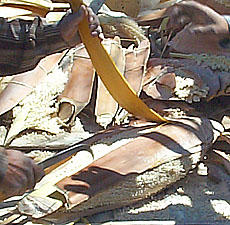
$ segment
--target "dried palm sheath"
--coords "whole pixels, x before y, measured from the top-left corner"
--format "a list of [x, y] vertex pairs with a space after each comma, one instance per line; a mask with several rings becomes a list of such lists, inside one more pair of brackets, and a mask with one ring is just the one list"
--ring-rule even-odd
[[[167, 66], [164, 67], [161, 63], [157, 64], [158, 60], [159, 59], [156, 59], [156, 63], [154, 59], [150, 59], [148, 64], [148, 68], [146, 72], [146, 76], [144, 77], [143, 84], [143, 91], [149, 96], [150, 96], [155, 99], [166, 100], [170, 98], [174, 89], [175, 89], [176, 84], [175, 75]], [[161, 62], [164, 60], [160, 60]]]
[[[132, 114], [138, 117], [144, 118], [147, 120], [149, 120], [161, 122], [165, 122], [166, 120], [148, 107], [142, 100], [138, 98], [138, 97], [122, 76], [111, 58], [103, 47], [99, 38], [94, 38], [90, 35], [87, 18], [85, 18], [79, 25], [79, 32], [89, 54], [95, 69], [112, 96], [121, 106]], [[74, 12], [78, 10], [82, 2], [78, 1], [73, 2], [69, 1]], [[124, 99], [124, 93], [127, 96]]]
[[[142, 81], [142, 77], [144, 74], [147, 61], [149, 54], [150, 43], [144, 35], [142, 31], [133, 20], [126, 18], [119, 20], [120, 18], [102, 14], [99, 17], [106, 36], [116, 36], [114, 40], [104, 39], [103, 44], [104, 46], [113, 59], [121, 74], [124, 74], [124, 66], [127, 61], [125, 76], [127, 80], [134, 89], [135, 92], [139, 93]], [[85, 97], [90, 92], [85, 93], [85, 89], [81, 91], [81, 86], [85, 88], [83, 83], [88, 82], [85, 76], [80, 82], [74, 78], [70, 79], [63, 94], [59, 97], [60, 103], [60, 117], [66, 117], [65, 121], [70, 121], [66, 118], [71, 118], [72, 122], [75, 117], [88, 102], [89, 99], [81, 103], [77, 98], [83, 98], [83, 92]], [[99, 79], [96, 105], [95, 110], [96, 117], [99, 124], [103, 123], [105, 128], [112, 120], [117, 109], [118, 104], [109, 93]], [[134, 42], [136, 39], [138, 46], [134, 48], [132, 44], [128, 49], [122, 48], [119, 38], [116, 34], [125, 38], [131, 38]], [[75, 73], [79, 73], [78, 77], [81, 77], [81, 73], [86, 70], [80, 68], [79, 69], [76, 63], [75, 69]], [[76, 61], [88, 61], [85, 57], [76, 58]], [[75, 101], [77, 105], [82, 104], [81, 110], [76, 110]], [[74, 79], [76, 80], [76, 85], [71, 85], [74, 81]], [[77, 93], [76, 94], [76, 100], [73, 93]], [[111, 49], [106, 47], [111, 45]], [[126, 56], [127, 60], [125, 60], [124, 53]], [[79, 53], [75, 53], [76, 57]], [[117, 44], [112, 42], [117, 41]]]
[[[58, 119], [56, 115], [57, 109], [56, 104], [56, 98], [63, 90], [68, 77], [67, 73], [63, 72], [62, 68], [63, 60], [60, 66], [56, 66], [53, 68], [51, 67], [56, 64], [49, 64], [48, 67], [52, 68], [50, 71], [40, 70], [44, 73], [43, 79], [32, 88], [30, 89], [30, 93], [23, 99], [19, 98], [18, 100], [20, 100], [16, 106], [12, 110], [13, 118], [11, 126], [9, 130], [5, 139], [4, 145], [9, 145], [11, 142], [18, 134], [27, 129], [37, 129], [46, 131], [50, 133], [55, 134], [61, 132], [60, 126], [62, 126]], [[61, 53], [58, 57], [59, 61], [62, 55]], [[11, 91], [14, 92], [15, 88]], [[45, 62], [48, 63], [49, 61]]]
[[[135, 35], [138, 40], [138, 46], [134, 48], [134, 45], [130, 45], [128, 48], [123, 48], [117, 44], [112, 44], [111, 48], [111, 55], [121, 74], [123, 74], [129, 84], [138, 95], [140, 93], [142, 85], [142, 79], [145, 74], [147, 61], [149, 56], [150, 44], [148, 40], [140, 35], [138, 39]], [[99, 83], [97, 96], [97, 100], [95, 109], [98, 122], [105, 127], [111, 122], [114, 117], [118, 107], [118, 105], [103, 85], [103, 87], [100, 87], [102, 84], [99, 78]], [[116, 37], [114, 38], [118, 40], [120, 38]], [[125, 93], [124, 96], [125, 98]]]
[[117, 1], [111, 0], [107, 0], [106, 3], [106, 4], [110, 9], [115, 11], [124, 12], [129, 16], [133, 17], [134, 19], [138, 14], [140, 9], [140, 5], [138, 1], [130, 0], [120, 0], [119, 2]]
[[[100, 143], [106, 143], [105, 146], [114, 143], [116, 146], [115, 150], [98, 159], [79, 171], [72, 171], [72, 176], [68, 176], [63, 179], [57, 179], [53, 182], [47, 183], [42, 187], [26, 196], [19, 204], [19, 211], [23, 214], [31, 215], [34, 219], [43, 217], [44, 221], [49, 220], [58, 224], [66, 223], [91, 214], [132, 204], [142, 199], [146, 198], [185, 176], [190, 169], [201, 159], [202, 152], [208, 149], [222, 131], [222, 126], [218, 123], [207, 119], [193, 118], [185, 118], [160, 126], [150, 123], [144, 123], [135, 128], [125, 130], [119, 135], [113, 135], [111, 131], [110, 138], [105, 139], [101, 136]], [[68, 172], [63, 167], [59, 174]], [[90, 147], [94, 147], [99, 143], [95, 142]], [[84, 161], [82, 157], [79, 161]]]
[[132, 44], [126, 51], [125, 58], [126, 58], [125, 69], [125, 73], [124, 75], [126, 79], [135, 92], [138, 94], [140, 93], [142, 86], [142, 79], [145, 74], [145, 72], [146, 66], [150, 51], [150, 44], [148, 40], [142, 40], [137, 48], [131, 49], [133, 48]]
[[141, 15], [142, 16], [146, 14], [146, 13], [153, 12], [157, 14], [159, 10], [168, 7], [178, 1], [174, 0], [123, 0], [119, 1], [113, 0], [107, 0], [106, 3], [109, 7], [111, 10], [123, 12], [132, 17], [135, 18]]
[[159, 19], [166, 17], [165, 13], [166, 11], [166, 7], [165, 9], [155, 10], [152, 12], [151, 11], [149, 12], [145, 15], [139, 16], [137, 19], [138, 22], [146, 22]]
[[136, 43], [134, 44], [139, 45], [142, 40], [148, 40], [146, 36], [145, 35], [144, 31], [132, 18], [128, 17], [124, 14], [120, 15], [121, 14], [116, 15], [116, 13], [114, 16], [113, 12], [109, 12], [107, 13], [100, 13], [98, 16], [101, 25], [103, 30], [105, 37], [108, 37], [113, 38], [114, 36], [118, 36], [122, 39], [129, 41], [131, 41], [131, 43]]
[[21, 16], [27, 16], [32, 15], [32, 12], [29, 10], [24, 9], [16, 8], [5, 6], [0, 6], [0, 13], [1, 17], [12, 19], [14, 19]]
[[[18, 18], [22, 18], [28, 20], [33, 20], [34, 16], [46, 17], [48, 13], [53, 12], [63, 12], [62, 15], [63, 16], [65, 12], [70, 8], [69, 4], [65, 3], [53, 3], [52, 1], [46, 0], [41, 0], [37, 1], [31, 0], [33, 1], [21, 0], [1, 0], [0, 3], [0, 8], [1, 16], [9, 19], [10, 20]], [[59, 19], [57, 20], [61, 19], [59, 15]], [[55, 22], [57, 21], [56, 19]]]
[[63, 56], [63, 53], [58, 53], [48, 56], [41, 60], [39, 64], [37, 65], [35, 69], [21, 74], [14, 77], [5, 89], [1, 92], [0, 97], [0, 115], [1, 115], [10, 110], [14, 107], [31, 92], [36, 85], [50, 72]]
[[40, 7], [49, 8], [52, 3], [52, 1], [48, 0], [1, 0], [0, 3], [2, 5], [7, 4], [11, 4], [26, 5], [33, 5], [35, 7]]
[[[169, 5], [164, 5], [162, 4], [160, 8], [154, 10], [154, 8], [151, 9], [150, 7], [140, 15], [138, 16], [137, 21], [140, 22], [145, 22], [162, 18], [166, 16], [165, 12], [166, 12], [167, 7], [179, 1], [169, 1]], [[228, 0], [194, 0], [210, 7], [216, 11], [221, 14], [229, 14], [230, 12], [230, 4]], [[152, 2], [154, 2], [153, 0]]]
[[[55, 97], [63, 90], [61, 86], [57, 91], [56, 83], [54, 73], [58, 73], [59, 78], [65, 76], [63, 73], [64, 72], [52, 70], [52, 72], [47, 76], [48, 80], [46, 78], [43, 83], [48, 85], [40, 85], [36, 88], [32, 94], [34, 95], [33, 99], [39, 99], [39, 101], [31, 101], [32, 97], [31, 95], [22, 102], [20, 102], [20, 107], [14, 110], [14, 121], [9, 132], [5, 143], [8, 144], [10, 143], [12, 139], [22, 131], [26, 129], [37, 129], [46, 131], [55, 134], [62, 131], [58, 128], [61, 124], [55, 122], [56, 118], [56, 101], [52, 101], [57, 98]], [[75, 114], [75, 107], [70, 107], [70, 117], [67, 117], [67, 122], [71, 123], [71, 121], [74, 121], [74, 117], [72, 114], [73, 111]], [[28, 141], [29, 135], [27, 139], [27, 137], [21, 139], [21, 143], [17, 142], [17, 140], [12, 144], [15, 145], [19, 144], [21, 146], [22, 142], [25, 141], [24, 146]], [[47, 100], [51, 97], [49, 93], [52, 93], [53, 97], [51, 103]], [[76, 93], [76, 95], [80, 94], [83, 98], [88, 95], [81, 95], [82, 90]], [[46, 105], [45, 109], [42, 107], [38, 108], [40, 103], [45, 106]], [[66, 61], [66, 58], [69, 58], [70, 55], [68, 55], [61, 61]], [[51, 113], [45, 117], [43, 112]], [[39, 95], [41, 89], [46, 90], [43, 95], [43, 91]], [[83, 61], [87, 60], [80, 57], [79, 60]], [[63, 105], [68, 105], [64, 103], [60, 107], [63, 111]], [[44, 147], [45, 141], [45, 137], [42, 140]], [[50, 83], [53, 79], [54, 86]], [[29, 141], [29, 146], [34, 143]], [[66, 93], [69, 88], [67, 84]], [[43, 146], [39, 143], [37, 142], [38, 146]], [[64, 142], [59, 142], [62, 146]], [[36, 137], [36, 140], [39, 141], [39, 138]], [[48, 96], [44, 96], [46, 92]], [[59, 84], [60, 83], [60, 79], [58, 79]], [[76, 85], [80, 84], [79, 81]], [[59, 67], [62, 66], [63, 62]], [[55, 103], [55, 108], [53, 103]], [[52, 86], [52, 90], [50, 89]], [[76, 140], [75, 138], [72, 140]], [[86, 72], [86, 70], [83, 71]], [[67, 139], [70, 140], [70, 138]]]
[[52, 5], [52, 1], [46, 0], [33, 0], [29, 1], [25, 0], [1, 0], [0, 2], [0, 6], [1, 5], [13, 8], [19, 8], [24, 9], [29, 11], [34, 15], [38, 15], [43, 17], [53, 8]]
[[91, 61], [85, 48], [83, 44], [76, 47], [76, 51], [74, 51], [74, 58], [73, 65], [70, 72], [69, 79], [62, 94], [58, 97], [59, 105], [59, 110], [58, 115], [63, 122], [67, 124], [71, 124], [75, 119], [76, 115], [81, 112], [84, 107], [89, 103], [91, 96], [94, 78], [95, 72]]
[[142, 3], [143, 5], [138, 15], [137, 20], [139, 22], [146, 22], [148, 21], [160, 19], [166, 16], [165, 13], [167, 8], [178, 2], [182, 1], [180, 0], [162, 0], [158, 1], [154, 0], [156, 1], [141, 1], [144, 3]]
[[[152, 58], [149, 62], [149, 67], [147, 72], [146, 79], [143, 89], [145, 93], [153, 98], [167, 100], [172, 98], [185, 101], [191, 103], [195, 101], [200, 101], [201, 98], [205, 98], [208, 94], [208, 88], [206, 82], [202, 80], [201, 76], [204, 74], [208, 74], [209, 80], [213, 82], [213, 85], [218, 84], [218, 79], [212, 72], [205, 68], [201, 68], [197, 67], [194, 62], [190, 60], [181, 62], [175, 60], [161, 59], [156, 59]], [[197, 70], [196, 73], [192, 71]], [[193, 62], [194, 65], [190, 66]]]
[[[96, 122], [100, 125], [106, 128], [112, 121], [117, 111], [118, 107], [118, 103], [115, 101], [106, 88], [100, 78], [98, 80], [98, 85], [96, 101], [95, 108]], [[115, 37], [114, 39], [104, 39], [103, 44], [105, 48], [112, 58], [117, 67], [121, 73], [122, 74], [124, 74], [125, 64], [125, 58], [124, 54], [120, 41], [119, 37]]]
[[229, 80], [230, 76], [228, 71], [229, 69], [229, 58], [222, 56], [208, 55], [204, 54], [200, 55], [172, 54], [181, 58], [180, 60], [174, 59], [165, 59], [153, 58], [148, 61], [148, 68], [144, 82], [143, 89], [146, 94], [157, 99], [167, 99], [174, 98], [192, 103], [193, 102], [198, 102], [202, 99], [208, 101], [214, 98], [223, 95], [229, 95], [229, 87], [230, 83]]

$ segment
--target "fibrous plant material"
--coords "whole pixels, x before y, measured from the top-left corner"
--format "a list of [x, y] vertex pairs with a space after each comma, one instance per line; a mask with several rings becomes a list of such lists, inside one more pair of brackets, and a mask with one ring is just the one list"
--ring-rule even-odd
[[13, 77], [8, 81], [7, 82], [4, 78], [3, 82], [8, 84], [7, 85], [1, 93], [0, 96], [0, 115], [1, 115], [12, 109], [14, 107], [29, 94], [31, 93], [36, 86], [37, 85], [46, 77], [47, 73], [48, 73], [55, 67], [62, 57], [64, 53], [58, 53], [46, 57], [40, 61], [36, 68], [32, 70]]
[[190, 71], [191, 74], [196, 74], [195, 78], [199, 84], [199, 86], [208, 86], [208, 91], [207, 95], [206, 100], [209, 101], [215, 97], [226, 95], [229, 95], [230, 91], [229, 90], [230, 83], [229, 80], [230, 76], [229, 72], [230, 64], [230, 58], [223, 55], [196, 54], [189, 54], [173, 53], [169, 54], [175, 58], [182, 58], [177, 62], [173, 60], [176, 63], [174, 67], [178, 67], [178, 62], [182, 62], [179, 64], [186, 64], [191, 63], [191, 66], [186, 66], [186, 71]]
[[73, 58], [73, 64], [71, 63], [72, 67], [69, 73], [69, 78], [67, 83], [63, 91], [58, 98], [59, 105], [58, 116], [63, 123], [67, 126], [69, 125], [73, 125], [77, 115], [79, 114], [90, 101], [95, 73], [92, 63], [88, 54], [83, 44], [79, 44], [72, 52]]
[[[125, 56], [125, 67], [124, 76], [129, 84], [133, 89], [136, 93], [139, 96], [142, 90], [142, 87], [143, 79], [146, 73], [146, 67], [150, 52], [150, 45], [148, 40], [146, 39], [145, 39], [140, 41], [139, 45], [135, 48], [134, 44], [129, 46], [128, 48], [123, 48], [123, 49]], [[117, 114], [115, 118], [115, 124], [120, 124], [126, 120], [128, 119], [128, 115], [129, 115], [127, 111], [121, 108], [119, 109], [121, 109]]]
[[37, 163], [42, 161], [50, 157], [52, 157], [55, 153], [56, 152], [46, 151], [42, 151], [42, 152], [39, 150], [33, 150], [28, 153], [26, 155], [31, 158]]
[[[101, 192], [91, 198], [87, 201], [82, 203], [74, 208], [66, 215], [66, 210], [64, 209], [60, 210], [58, 214], [51, 215], [46, 218], [46, 220], [51, 221], [59, 221], [59, 224], [70, 221], [74, 218], [79, 220], [81, 217], [90, 215], [107, 210], [111, 210], [115, 208], [119, 208], [124, 206], [131, 205], [139, 201], [147, 198], [157, 193], [172, 184], [185, 177], [189, 171], [195, 167], [197, 163], [201, 158], [200, 152], [192, 154], [190, 157], [185, 157], [168, 162], [157, 167], [153, 169], [147, 171], [139, 175], [135, 174], [131, 174], [127, 176], [120, 182], [109, 189]], [[96, 168], [93, 171], [101, 173], [101, 170]]]
[[190, 75], [192, 74], [182, 68], [180, 71], [180, 69], [175, 71], [176, 77], [175, 75], [176, 84], [175, 88], [173, 93], [174, 93], [175, 96], [182, 100], [184, 100], [189, 103], [195, 102], [199, 102], [201, 99], [202, 98], [206, 98], [208, 95], [209, 87], [202, 82], [199, 86], [199, 82], [195, 79], [193, 78], [195, 77]]
[[8, 145], [12, 148], [24, 150], [38, 149], [43, 150], [53, 150], [57, 151], [57, 150], [66, 148], [91, 136], [93, 134], [89, 134], [89, 132], [84, 131], [84, 129], [79, 118], [76, 118], [74, 125], [71, 128], [71, 132], [65, 131], [62, 132], [54, 135], [55, 134], [48, 133], [45, 131], [41, 132], [41, 131], [34, 130], [33, 132], [26, 132], [21, 135], [17, 136], [14, 140], [13, 138], [12, 142]]
[[32, 92], [15, 107], [13, 109], [13, 121], [10, 129], [6, 138], [5, 143], [7, 145], [21, 132], [27, 129], [32, 129], [43, 130], [51, 133], [56, 134], [64, 131], [61, 128], [62, 125], [59, 121], [57, 116], [55, 116], [57, 113], [56, 99], [58, 95], [62, 92], [68, 79], [68, 73], [64, 73], [61, 68], [57, 66], [34, 88]]
[[4, 145], [4, 141], [7, 133], [7, 131], [5, 126], [0, 126], [0, 145], [3, 146]]
[[[90, 101], [94, 75], [94, 69], [91, 61], [82, 44], [71, 51], [63, 58], [63, 62], [69, 60], [67, 67], [71, 67], [73, 61], [73, 66], [67, 84], [62, 84], [62, 87], [59, 93], [48, 92], [50, 95], [55, 94], [50, 99], [50, 103], [44, 103], [44, 101], [39, 99], [45, 94], [39, 94], [39, 91], [43, 92], [46, 88], [35, 89], [36, 97], [33, 91], [33, 95], [37, 100], [36, 104], [31, 96], [29, 97], [24, 102], [20, 103], [20, 107], [16, 107], [14, 114], [15, 119], [6, 140], [6, 144], [9, 144], [14, 138], [17, 135], [23, 130], [28, 129], [44, 130], [53, 134], [61, 133], [64, 130], [59, 128], [64, 125], [67, 126], [73, 126], [76, 116]], [[52, 70], [55, 60], [62, 58], [64, 54], [57, 54], [48, 57], [41, 61], [41, 62], [36, 69], [25, 74], [24, 80], [18, 80], [21, 76], [17, 76], [15, 81], [8, 85], [7, 90], [11, 88], [18, 91], [20, 87], [23, 90], [22, 95], [16, 94], [10, 95], [8, 91], [3, 95], [10, 99], [19, 98], [19, 100], [13, 102], [13, 105], [10, 101], [6, 101], [8, 104], [1, 104], [3, 108], [9, 110], [19, 103], [22, 99], [34, 89], [39, 82], [41, 80]], [[146, 37], [144, 37], [141, 29], [138, 30], [134, 27], [138, 25], [133, 20], [129, 19], [129, 21], [133, 21], [135, 25], [132, 29], [133, 31], [132, 35], [133, 38], [137, 36], [139, 41], [145, 39], [139, 48], [129, 49], [127, 52], [128, 57], [134, 54], [133, 64], [137, 64], [140, 63], [139, 68], [143, 75], [145, 70], [145, 66], [149, 50], [149, 43]], [[136, 61], [136, 56], [143, 53], [144, 57], [143, 62]], [[32, 108], [24, 106], [19, 110], [29, 98], [31, 102]], [[132, 72], [133, 69], [137, 72], [138, 68], [132, 68], [129, 65], [127, 68], [127, 74]], [[47, 114], [45, 115], [45, 111], [38, 103], [46, 105], [47, 109]], [[47, 78], [43, 83], [43, 85], [48, 82]], [[43, 74], [42, 79], [37, 75]], [[118, 69], [123, 73], [122, 67]], [[34, 109], [36, 111], [39, 106], [38, 112], [33, 112]], [[36, 79], [31, 75], [36, 74]], [[56, 98], [59, 94], [57, 105]], [[66, 72], [69, 68], [63, 68]], [[122, 55], [117, 55], [113, 57], [119, 57]], [[15, 89], [16, 84], [19, 88]], [[54, 75], [54, 83], [56, 83]], [[64, 86], [65, 86], [63, 93], [62, 91]], [[4, 114], [6, 110], [2, 110]], [[115, 20], [115, 17], [110, 21]], [[120, 58], [121, 62], [124, 59]], [[20, 115], [17, 113], [21, 111]], [[61, 120], [57, 121], [59, 117]], [[140, 83], [141, 79], [137, 82]], [[125, 63], [125, 59], [124, 61], [121, 63]], [[138, 84], [139, 88], [140, 88], [140, 84]], [[10, 108], [8, 106], [10, 102]], [[61, 82], [60, 77], [59, 80]]]
[[[153, 98], [158, 99], [162, 99], [166, 100], [175, 98], [180, 100], [184, 100], [190, 103], [194, 102], [198, 102], [202, 99], [209, 101], [214, 98], [220, 96], [225, 95], [229, 95], [230, 91], [229, 90], [230, 83], [229, 80], [230, 76], [228, 72], [222, 70], [227, 69], [227, 67], [225, 61], [221, 64], [218, 63], [219, 67], [215, 71], [211, 69], [208, 65], [213, 64], [213, 61], [207, 59], [207, 61], [202, 58], [201, 57], [199, 61], [195, 60], [195, 55], [176, 53], [170, 55], [174, 57], [181, 58], [180, 60], [172, 59], [163, 59], [151, 58], [148, 63], [148, 67], [143, 89], [145, 93]], [[218, 60], [218, 62], [221, 61], [222, 56]], [[213, 58], [210, 59], [216, 59], [215, 57]]]
[[[99, 18], [105, 34], [105, 36], [116, 37], [113, 39], [104, 39], [103, 44], [107, 51], [113, 59], [120, 73], [124, 75], [128, 82], [137, 94], [139, 94], [141, 89], [142, 78], [145, 74], [145, 70], [150, 49], [150, 45], [148, 40], [145, 36], [143, 31], [134, 20], [126, 17], [118, 17], [107, 14], [100, 14]], [[93, 75], [94, 71], [92, 63], [83, 45], [81, 45], [76, 48], [73, 66], [70, 74], [70, 78], [63, 93], [59, 97], [59, 110], [58, 115], [65, 125], [71, 125], [74, 121], [76, 117], [81, 111], [90, 101], [91, 93], [93, 82]], [[106, 89], [100, 78], [99, 77], [95, 112], [98, 123], [104, 127], [111, 123], [118, 107], [118, 104]], [[137, 47], [132, 44], [126, 49], [121, 46], [120, 36], [130, 43], [135, 43]]]
[[[113, 135], [113, 132], [107, 133], [107, 137], [103, 141], [103, 136], [96, 138], [91, 144], [92, 147], [97, 145], [100, 138], [100, 142], [107, 146], [111, 142], [117, 146], [114, 150], [80, 170], [72, 174], [61, 180], [60, 178], [49, 182], [49, 189], [45, 188], [47, 184], [42, 188], [43, 192], [38, 190], [30, 194], [20, 202], [19, 207], [20, 212], [33, 216], [35, 218], [42, 217], [46, 220], [61, 224], [87, 215], [131, 204], [141, 199], [143, 199], [161, 190], [177, 180], [185, 176], [188, 171], [199, 161], [203, 151], [207, 150], [223, 130], [222, 126], [218, 123], [207, 119], [191, 118], [185, 118], [178, 121], [174, 120], [169, 123], [158, 126], [151, 123], [144, 123], [140, 124], [135, 127], [128, 127], [122, 133]], [[32, 207], [40, 204], [39, 202], [43, 197], [45, 201], [56, 202], [63, 206], [55, 213], [48, 215], [51, 211], [56, 211], [57, 207], [50, 207], [48, 211], [44, 211], [39, 207]], [[85, 161], [81, 157], [81, 162]], [[59, 169], [59, 174], [63, 174]], [[27, 208], [28, 204], [32, 208]], [[86, 143], [91, 141], [89, 138]], [[132, 155], [136, 157], [129, 157]], [[106, 141], [109, 141], [107, 145]]]
[[104, 33], [106, 37], [111, 37], [118, 36], [125, 39], [129, 40], [129, 38], [131, 42], [139, 42], [143, 40], [147, 39], [143, 30], [134, 20], [128, 17], [122, 16], [118, 16], [120, 17], [114, 16], [111, 12], [111, 16], [109, 13], [105, 14], [101, 13], [103, 14], [99, 14], [99, 19]]
[[171, 97], [176, 85], [175, 74], [172, 69], [172, 66], [164, 65], [161, 64], [163, 63], [156, 63], [155, 65], [155, 59], [150, 59], [148, 64], [149, 64], [144, 78], [143, 85], [143, 91], [148, 95], [155, 99], [159, 99], [166, 100], [170, 98]]

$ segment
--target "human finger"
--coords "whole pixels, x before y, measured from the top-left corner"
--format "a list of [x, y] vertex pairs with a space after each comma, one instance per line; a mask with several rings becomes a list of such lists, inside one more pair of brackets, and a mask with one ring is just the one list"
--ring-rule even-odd
[[71, 18], [70, 17], [72, 24], [70, 25], [75, 26], [77, 27], [81, 21], [82, 21], [84, 17], [88, 15], [88, 11], [86, 7], [87, 6], [82, 5], [81, 6], [77, 12], [70, 15], [69, 15]]
[[98, 18], [94, 13], [91, 8], [88, 8], [88, 19], [90, 32], [93, 37], [99, 36], [102, 31], [101, 26], [100, 28], [100, 23]]
[[97, 16], [96, 15], [90, 7], [88, 7], [87, 10], [88, 22], [91, 23], [96, 19], [97, 19]]
[[36, 183], [41, 180], [41, 178], [45, 175], [44, 172], [43, 168], [35, 163], [34, 160], [33, 160], [29, 158], [25, 159], [27, 160], [27, 165], [25, 169], [25, 173], [27, 177], [27, 189], [33, 189]]
[[91, 8], [87, 8], [88, 12], [88, 20], [89, 24], [95, 24], [99, 25], [100, 23], [98, 18], [96, 14], [95, 15]]
[[101, 27], [100, 26], [95, 29], [91, 31], [91, 35], [94, 37], [100, 37], [101, 39], [105, 39], [104, 38]]
[[24, 173], [25, 180], [25, 184], [21, 186], [23, 187], [24, 187], [24, 188], [23, 192], [29, 189], [32, 189], [33, 188], [35, 184], [34, 175], [32, 164], [32, 159], [29, 158], [25, 156], [24, 163], [24, 167], [21, 168], [22, 172], [23, 173]]
[[33, 166], [34, 178], [35, 182], [36, 182], [40, 181], [45, 174], [43, 168], [40, 166], [33, 162]]

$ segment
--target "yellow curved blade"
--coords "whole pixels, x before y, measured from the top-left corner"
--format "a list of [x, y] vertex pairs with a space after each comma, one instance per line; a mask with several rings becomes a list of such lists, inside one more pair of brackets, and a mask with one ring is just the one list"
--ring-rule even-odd
[[[82, 40], [90, 56], [95, 69], [106, 87], [115, 100], [125, 109], [130, 113], [137, 117], [152, 121], [161, 122], [166, 122], [166, 120], [150, 108], [138, 97], [134, 91], [127, 82], [119, 71], [112, 59], [103, 46], [100, 39], [96, 37], [91, 36], [87, 19], [86, 17], [79, 25], [79, 32]], [[83, 3], [81, 0], [70, 0], [70, 2], [73, 12], [76, 12]]]

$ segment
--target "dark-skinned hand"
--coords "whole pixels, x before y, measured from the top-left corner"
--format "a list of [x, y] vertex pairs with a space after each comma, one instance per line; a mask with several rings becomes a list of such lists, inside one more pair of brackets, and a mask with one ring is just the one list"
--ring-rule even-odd
[[219, 44], [224, 40], [230, 38], [229, 31], [229, 27], [227, 22], [224, 17], [219, 14], [212, 9], [206, 6], [194, 1], [183, 1], [179, 3], [172, 6], [167, 9], [166, 14], [169, 18], [169, 21], [167, 25], [168, 29], [175, 31], [181, 30], [173, 39], [170, 43], [171, 47], [176, 50], [180, 52], [187, 53], [211, 53], [216, 54], [225, 52], [230, 51], [229, 49], [225, 49]]
[[59, 22], [58, 26], [61, 33], [63, 39], [68, 45], [72, 47], [80, 43], [81, 41], [78, 32], [78, 26], [82, 21], [84, 17], [87, 17], [89, 24], [89, 28], [92, 36], [95, 37], [100, 36], [102, 29], [101, 29], [99, 21], [97, 17], [94, 13], [91, 8], [82, 5], [79, 10], [79, 11], [75, 13], [71, 13], [63, 17], [61, 21]]
[[3, 178], [0, 183], [0, 190], [1, 194], [3, 194], [5, 198], [7, 198], [18, 195], [21, 195], [30, 189], [33, 189], [36, 183], [37, 182], [44, 176], [44, 172], [42, 168], [36, 164], [33, 160], [23, 154], [22, 152], [14, 150], [6, 150], [6, 154], [8, 161], [8, 168]]

